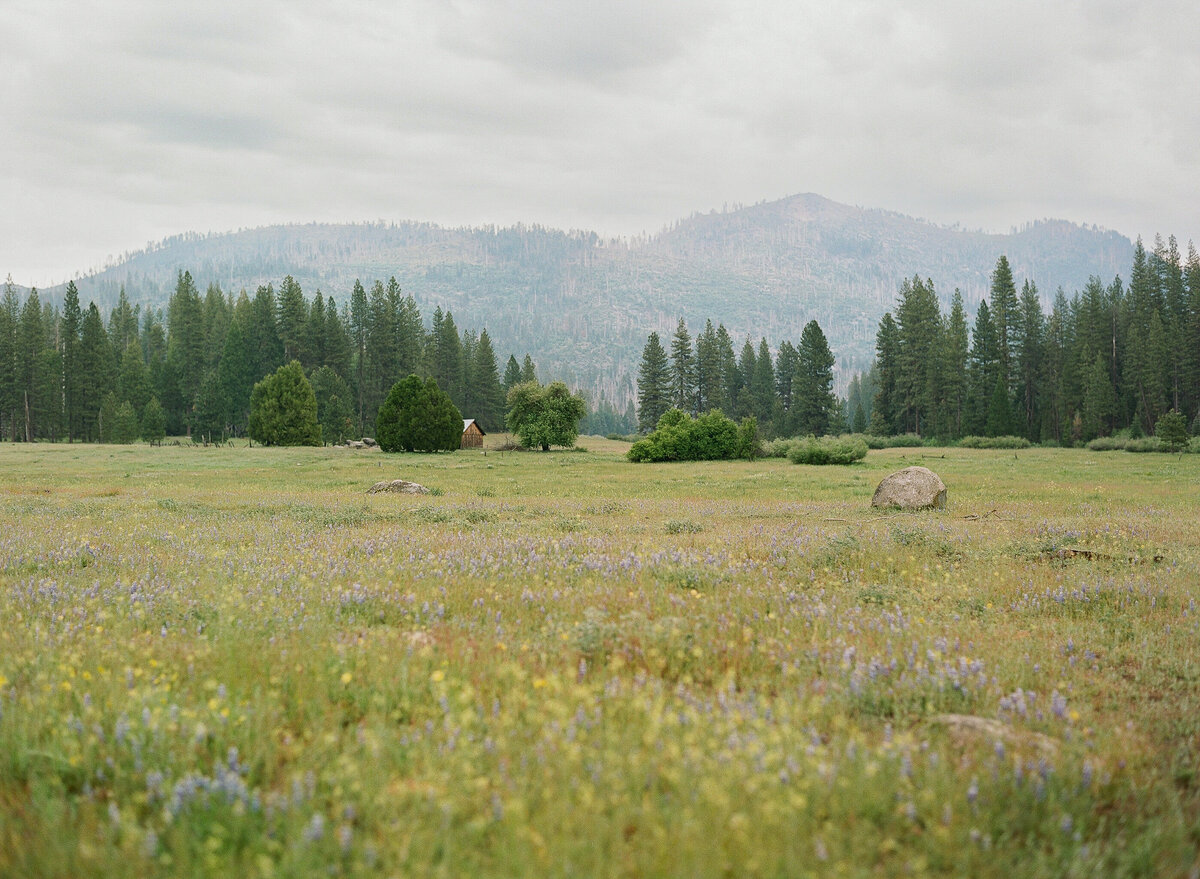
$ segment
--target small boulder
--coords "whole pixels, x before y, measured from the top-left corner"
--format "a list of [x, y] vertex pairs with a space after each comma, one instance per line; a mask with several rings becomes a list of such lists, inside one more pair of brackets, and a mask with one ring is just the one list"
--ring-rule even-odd
[[881, 481], [875, 492], [871, 503], [872, 507], [896, 507], [908, 510], [935, 508], [940, 509], [946, 507], [947, 491], [946, 486], [937, 474], [926, 468], [918, 466], [911, 466], [891, 474]]
[[365, 444], [360, 441], [351, 440], [346, 443], [347, 447], [351, 449], [361, 449], [365, 448]]
[[361, 441], [367, 448], [373, 448], [377, 446], [377, 443], [375, 439], [370, 437], [363, 437]]
[[385, 492], [415, 494], [429, 494], [430, 490], [424, 486], [414, 482], [411, 482], [400, 479], [378, 482], [368, 489], [368, 493], [378, 493]]

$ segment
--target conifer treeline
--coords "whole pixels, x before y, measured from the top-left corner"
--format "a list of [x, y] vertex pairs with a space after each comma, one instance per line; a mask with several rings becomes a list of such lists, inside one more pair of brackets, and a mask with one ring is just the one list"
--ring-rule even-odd
[[685, 321], [681, 318], [670, 342], [669, 355], [656, 332], [650, 334], [642, 356], [638, 379], [638, 422], [641, 432], [653, 431], [663, 413], [674, 407], [697, 416], [715, 409], [737, 420], [750, 415], [757, 420], [760, 436], [834, 433], [844, 425], [840, 407], [832, 389], [834, 360], [825, 335], [815, 320], [804, 326], [799, 343], [782, 342], [774, 359], [765, 337], [756, 348], [748, 337], [736, 358], [732, 340], [723, 323], [714, 328], [711, 319], [693, 343]]
[[132, 307], [123, 292], [105, 322], [94, 303], [82, 309], [74, 283], [68, 285], [62, 310], [42, 302], [34, 289], [22, 304], [10, 281], [0, 299], [0, 439], [109, 440], [118, 421], [142, 421], [148, 407], [169, 433], [216, 438], [245, 435], [253, 385], [283, 364], [298, 359], [314, 387], [323, 425], [338, 419], [338, 434], [372, 434], [377, 410], [394, 382], [412, 373], [434, 377], [466, 417], [476, 418], [486, 430], [502, 430], [506, 387], [537, 376], [528, 354], [521, 365], [510, 355], [502, 380], [488, 330], [459, 332], [451, 313], [436, 309], [428, 329], [411, 295], [403, 295], [395, 279], [375, 282], [369, 292], [357, 281], [348, 302], [341, 307], [317, 290], [310, 301], [290, 275], [277, 290], [270, 284], [234, 297], [213, 285], [201, 296], [189, 272], [181, 272], [166, 310]]
[[855, 427], [883, 435], [911, 432], [950, 440], [967, 435], [1019, 435], [1035, 442], [1077, 443], [1125, 429], [1149, 434], [1162, 414], [1175, 409], [1195, 425], [1200, 415], [1200, 257], [1193, 245], [1183, 261], [1173, 236], [1165, 244], [1159, 237], [1150, 253], [1138, 239], [1128, 286], [1118, 276], [1106, 286], [1097, 276], [1070, 299], [1059, 289], [1049, 315], [1043, 313], [1036, 285], [1026, 279], [1019, 294], [1007, 259], [1001, 255], [992, 274], [990, 301], [982, 300], [969, 335], [961, 295], [956, 291], [948, 314], [942, 315], [932, 281], [915, 277], [903, 284], [895, 311], [884, 315], [877, 333], [877, 357], [870, 373], [851, 380], [848, 398], [849, 416]]

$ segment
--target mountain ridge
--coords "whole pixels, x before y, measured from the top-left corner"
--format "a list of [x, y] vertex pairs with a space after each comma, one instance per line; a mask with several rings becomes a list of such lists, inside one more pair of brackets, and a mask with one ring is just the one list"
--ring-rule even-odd
[[[901, 282], [915, 274], [932, 279], [944, 302], [959, 287], [971, 311], [986, 292], [990, 273], [1001, 252], [1007, 255], [1017, 277], [1033, 279], [1046, 300], [1061, 286], [1070, 296], [1091, 276], [1127, 275], [1134, 245], [1121, 234], [1061, 220], [1036, 221], [1004, 235], [942, 226], [890, 211], [844, 205], [811, 192], [771, 201], [689, 216], [653, 235], [607, 239], [586, 230], [564, 231], [538, 225], [447, 227], [423, 222], [277, 225], [217, 234], [184, 233], [122, 258], [121, 262], [75, 280], [82, 300], [111, 308], [123, 286], [133, 304], [164, 306], [180, 270], [188, 270], [202, 289], [212, 282], [233, 295], [293, 275], [310, 298], [317, 289], [345, 305], [356, 277], [365, 285], [394, 276], [428, 316], [438, 306], [451, 311], [462, 328], [488, 328], [499, 352], [532, 353], [542, 372], [618, 401], [634, 392], [639, 354], [651, 329], [670, 334], [681, 315], [695, 334], [707, 317], [725, 324], [735, 339], [796, 340], [808, 319], [819, 321], [837, 358], [840, 381], [870, 364], [877, 321], [893, 303]], [[44, 291], [57, 299], [65, 285]]]

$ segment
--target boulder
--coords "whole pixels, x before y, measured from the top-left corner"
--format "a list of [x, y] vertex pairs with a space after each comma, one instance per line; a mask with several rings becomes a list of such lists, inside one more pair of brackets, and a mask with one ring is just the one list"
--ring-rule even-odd
[[914, 510], [932, 508], [942, 508], [946, 507], [947, 491], [946, 486], [937, 474], [926, 468], [918, 466], [910, 466], [887, 476], [877, 487], [871, 503], [872, 507], [896, 507], [908, 510]]
[[416, 494], [430, 494], [429, 489], [417, 483], [407, 481], [400, 479], [378, 482], [368, 489], [368, 493], [377, 493], [386, 492]]
[[367, 448], [373, 448], [377, 446], [377, 443], [375, 439], [370, 437], [363, 437], [361, 441]]
[[364, 442], [351, 440], [346, 443], [347, 447], [351, 449], [361, 449], [365, 448]]

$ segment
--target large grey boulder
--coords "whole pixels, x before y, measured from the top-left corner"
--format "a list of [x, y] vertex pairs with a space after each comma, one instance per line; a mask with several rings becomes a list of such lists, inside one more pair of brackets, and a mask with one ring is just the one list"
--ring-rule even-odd
[[946, 506], [947, 492], [945, 484], [935, 473], [925, 467], [911, 466], [887, 476], [877, 487], [871, 503], [873, 507], [896, 507], [908, 510], [935, 508], [941, 509]]

